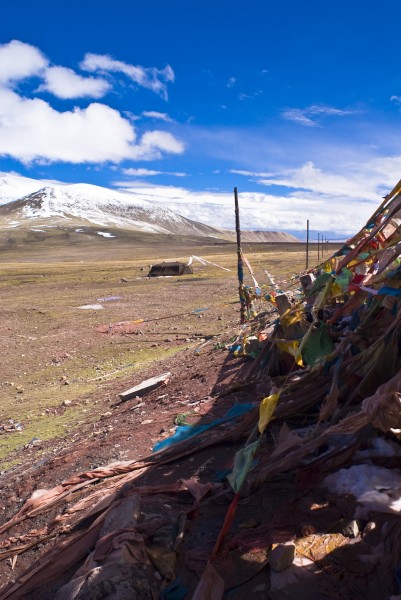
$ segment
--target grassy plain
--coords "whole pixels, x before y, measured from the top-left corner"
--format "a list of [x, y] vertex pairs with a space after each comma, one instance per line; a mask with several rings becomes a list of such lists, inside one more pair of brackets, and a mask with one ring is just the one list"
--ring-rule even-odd
[[[48, 238], [42, 243], [15, 242], [2, 245], [0, 273], [0, 337], [2, 349], [0, 388], [0, 424], [22, 423], [22, 432], [0, 433], [0, 470], [5, 470], [16, 461], [16, 453], [34, 439], [47, 440], [73, 436], [80, 427], [98, 419], [99, 407], [116, 400], [116, 390], [129, 386], [133, 375], [150, 364], [197, 344], [198, 340], [222, 333], [238, 323], [236, 264], [235, 244], [211, 240], [132, 234], [116, 239], [93, 238], [75, 242], [69, 237]], [[304, 244], [244, 244], [244, 252], [250, 261], [260, 284], [267, 283], [264, 268], [273, 274], [284, 287], [290, 283], [289, 278], [305, 268]], [[228, 268], [231, 272], [194, 262], [194, 276], [151, 279], [146, 278], [149, 265], [163, 259], [187, 260], [191, 253]], [[142, 319], [146, 322], [137, 325], [137, 332], [130, 335], [108, 335], [97, 330], [98, 325]], [[90, 304], [101, 304], [104, 308], [100, 310], [78, 308]], [[317, 263], [317, 251], [313, 249], [310, 264]], [[200, 315], [189, 313], [200, 308], [209, 308]], [[108, 301], [101, 300], [114, 296], [119, 299]]]

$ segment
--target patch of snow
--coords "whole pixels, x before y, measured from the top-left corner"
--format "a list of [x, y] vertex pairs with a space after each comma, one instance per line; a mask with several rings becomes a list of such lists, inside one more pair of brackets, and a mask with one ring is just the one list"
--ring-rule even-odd
[[7, 226], [7, 228], [14, 228], [18, 227], [19, 224], [15, 224]]
[[75, 232], [79, 233], [83, 233], [85, 231], [83, 229], [77, 228], [79, 229], [75, 229]]
[[323, 480], [323, 484], [332, 492], [339, 494], [349, 493], [355, 496], [359, 505], [356, 510], [355, 517], [365, 519], [369, 518], [369, 511], [377, 511], [387, 513], [401, 512], [401, 471], [396, 469], [389, 469], [372, 465], [362, 464], [360, 465], [355, 465], [347, 469], [342, 469], [335, 473], [329, 475]]
[[32, 227], [31, 231], [36, 232], [45, 232], [45, 230], [41, 229], [33, 229]]
[[101, 232], [97, 231], [96, 233], [101, 236], [105, 237], [106, 238], [115, 238], [116, 236], [108, 232]]
[[83, 305], [78, 307], [80, 309], [93, 310], [97, 310], [104, 309], [104, 307], [102, 305], [98, 304], [91, 304], [87, 305]]

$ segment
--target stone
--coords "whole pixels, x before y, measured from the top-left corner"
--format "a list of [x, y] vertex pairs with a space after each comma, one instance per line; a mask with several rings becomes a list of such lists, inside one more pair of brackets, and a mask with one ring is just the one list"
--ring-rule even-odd
[[340, 533], [344, 536], [350, 538], [357, 538], [360, 532], [358, 520], [352, 519], [342, 518], [332, 529], [332, 533]]
[[278, 572], [283, 571], [292, 565], [295, 557], [295, 545], [291, 543], [286, 544], [279, 544], [273, 548], [270, 554], [269, 559], [269, 564], [272, 570]]

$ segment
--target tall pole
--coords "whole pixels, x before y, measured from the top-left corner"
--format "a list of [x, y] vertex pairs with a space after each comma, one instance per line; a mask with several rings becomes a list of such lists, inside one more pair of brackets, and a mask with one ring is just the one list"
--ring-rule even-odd
[[245, 323], [246, 317], [246, 303], [245, 298], [243, 292], [243, 279], [244, 281], [243, 264], [242, 252], [241, 243], [241, 235], [239, 213], [238, 194], [236, 186], [234, 189], [235, 211], [235, 224], [236, 228], [237, 248], [238, 272], [239, 295], [240, 301], [240, 322], [241, 324]]
[[306, 240], [306, 269], [308, 269], [309, 263], [309, 218], [307, 221]]
[[318, 232], [318, 263], [320, 260], [320, 235]]

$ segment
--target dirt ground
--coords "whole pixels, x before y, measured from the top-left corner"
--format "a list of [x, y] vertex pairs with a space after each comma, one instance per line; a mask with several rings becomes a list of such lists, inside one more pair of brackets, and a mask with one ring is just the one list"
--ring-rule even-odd
[[[177, 425], [207, 423], [222, 417], [233, 404], [260, 401], [262, 390], [245, 390], [224, 394], [247, 366], [249, 359], [235, 358], [225, 348], [239, 331], [239, 308], [233, 246], [208, 251], [207, 259], [234, 270], [229, 273], [212, 266], [194, 265], [194, 276], [149, 279], [144, 276], [154, 257], [145, 251], [135, 260], [64, 262], [13, 262], [3, 264], [0, 276], [0, 336], [2, 347], [2, 363], [0, 389], [0, 482], [0, 524], [11, 518], [35, 490], [56, 486], [73, 475], [113, 462], [139, 459], [151, 455], [154, 444], [172, 435]], [[198, 525], [203, 521], [190, 514], [176, 568], [191, 597], [222, 523], [229, 499], [223, 497], [219, 503], [200, 508], [199, 513], [207, 516], [207, 530]], [[154, 486], [191, 478], [199, 482], [221, 481], [219, 474], [231, 468], [236, 447], [232, 442], [196, 452], [174, 463], [150, 468], [140, 475], [138, 486]], [[248, 554], [244, 541], [241, 553], [221, 568], [226, 574], [226, 597], [232, 600], [249, 597], [266, 599], [265, 553]], [[269, 270], [284, 288], [290, 284], [290, 277], [304, 268], [304, 252], [295, 246], [291, 251], [262, 246], [246, 253], [262, 283], [264, 275], [262, 267]], [[0, 562], [1, 593], [47, 551], [50, 542]], [[273, 508], [261, 495], [242, 501], [234, 528], [237, 533], [252, 531], [252, 520], [261, 521]], [[119, 402], [119, 393], [148, 378], [166, 372], [172, 373], [168, 384], [140, 398]], [[188, 498], [163, 496], [148, 502], [147, 511], [188, 511]], [[33, 523], [24, 521], [0, 538], [0, 544], [11, 534], [16, 539], [31, 530]], [[52, 586], [31, 592], [30, 598], [53, 598], [60, 583], [58, 579]], [[291, 481], [274, 497], [290, 499], [294, 491]], [[39, 528], [57, 515], [56, 510], [37, 519], [34, 526]], [[100, 309], [78, 307], [97, 304], [104, 307]]]

